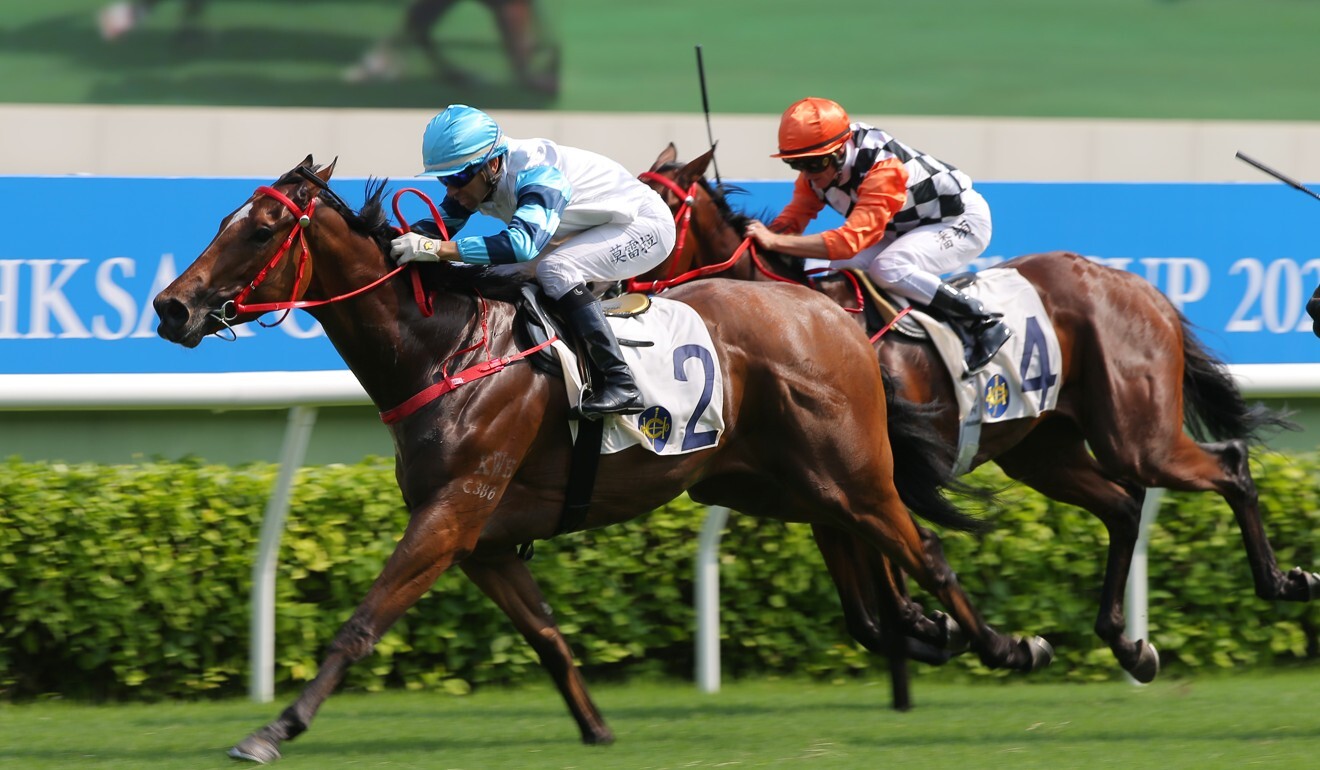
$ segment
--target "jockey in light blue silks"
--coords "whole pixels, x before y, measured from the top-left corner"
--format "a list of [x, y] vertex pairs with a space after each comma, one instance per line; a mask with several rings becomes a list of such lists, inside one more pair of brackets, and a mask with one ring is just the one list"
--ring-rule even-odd
[[516, 140], [505, 136], [490, 115], [466, 105], [450, 105], [431, 120], [423, 133], [423, 175], [436, 176], [447, 188], [440, 207], [448, 233], [458, 232], [475, 211], [503, 221], [508, 227], [495, 235], [441, 241], [426, 231], [425, 223], [394, 240], [391, 253], [398, 262], [443, 260], [511, 267], [534, 260], [536, 280], [586, 346], [588, 359], [603, 377], [580, 407], [585, 417], [641, 412], [644, 404], [597, 298], [585, 287], [588, 280], [617, 281], [632, 278], [662, 263], [675, 245], [673, 217], [659, 195], [610, 158], [543, 139]]

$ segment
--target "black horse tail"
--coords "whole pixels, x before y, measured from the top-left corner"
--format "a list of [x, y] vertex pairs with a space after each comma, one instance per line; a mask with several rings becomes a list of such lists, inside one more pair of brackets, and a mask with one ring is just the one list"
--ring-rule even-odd
[[1271, 409], [1260, 403], [1248, 405], [1225, 364], [1210, 353], [1195, 335], [1187, 318], [1179, 313], [1183, 329], [1184, 381], [1184, 420], [1188, 430], [1197, 441], [1238, 439], [1253, 443], [1262, 443], [1265, 434], [1279, 430], [1300, 430], [1288, 417], [1288, 413]]
[[912, 512], [929, 522], [951, 530], [971, 532], [984, 531], [988, 525], [985, 521], [964, 513], [945, 496], [945, 489], [953, 489], [968, 496], [980, 497], [984, 495], [957, 481], [953, 475], [955, 450], [939, 439], [931, 430], [932, 419], [943, 407], [909, 401], [898, 396], [891, 374], [883, 372], [883, 380], [888, 409], [888, 433], [894, 459], [894, 480], [901, 499]]

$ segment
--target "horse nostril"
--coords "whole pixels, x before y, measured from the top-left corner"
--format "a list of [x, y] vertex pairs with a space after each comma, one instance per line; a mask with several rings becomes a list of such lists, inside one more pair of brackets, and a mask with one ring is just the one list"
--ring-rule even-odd
[[190, 315], [186, 305], [177, 299], [159, 297], [152, 303], [160, 321], [158, 328], [158, 334], [162, 337], [169, 339], [171, 333], [176, 334], [186, 326]]

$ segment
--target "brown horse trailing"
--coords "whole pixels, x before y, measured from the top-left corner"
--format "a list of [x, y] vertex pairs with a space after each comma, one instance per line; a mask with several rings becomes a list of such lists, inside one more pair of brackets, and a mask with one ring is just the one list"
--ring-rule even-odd
[[[563, 380], [518, 361], [525, 349], [512, 332], [520, 313], [514, 289], [482, 268], [446, 263], [416, 267], [394, 279], [386, 255], [394, 230], [383, 215], [383, 182], [372, 182], [362, 211], [349, 210], [326, 186], [334, 167], [313, 167], [310, 157], [270, 186], [263, 186], [221, 222], [218, 234], [193, 264], [155, 299], [161, 337], [188, 347], [231, 325], [252, 321], [264, 311], [302, 306], [316, 318], [381, 412], [412, 402], [416, 408], [390, 425], [396, 449], [396, 476], [411, 517], [402, 538], [369, 592], [335, 637], [314, 679], [279, 717], [238, 744], [230, 755], [263, 763], [277, 758], [281, 743], [303, 733], [352, 663], [368, 655], [379, 638], [449, 567], [457, 565], [501, 608], [537, 652], [566, 701], [586, 743], [608, 743], [613, 739], [528, 568], [516, 553], [520, 544], [556, 534], [571, 450], [569, 401]], [[940, 599], [987, 665], [1028, 671], [1049, 662], [1043, 641], [1003, 636], [984, 623], [935, 549], [924, 546], [908, 509], [954, 529], [975, 526], [940, 494], [947, 462], [901, 402], [887, 406], [885, 380], [861, 330], [827, 298], [799, 286], [707, 281], [672, 293], [704, 319], [715, 348], [706, 359], [722, 373], [723, 432], [711, 449], [661, 456], [638, 445], [601, 457], [599, 481], [583, 527], [594, 528], [639, 517], [687, 490], [695, 501], [807, 524], [868, 560], [888, 559]], [[412, 397], [437, 386], [447, 393], [419, 405]], [[491, 374], [466, 381], [439, 363], [464, 371]], [[896, 453], [907, 463], [896, 486]], [[427, 289], [420, 301], [410, 276]]]
[[[1228, 502], [1239, 524], [1257, 595], [1266, 600], [1309, 601], [1320, 592], [1320, 575], [1297, 568], [1281, 572], [1263, 528], [1257, 492], [1248, 467], [1248, 447], [1263, 429], [1292, 425], [1260, 405], [1248, 406], [1225, 367], [1200, 344], [1182, 314], [1151, 284], [1131, 273], [1108, 268], [1070, 252], [1052, 252], [1019, 257], [1003, 263], [1031, 283], [1057, 336], [1062, 358], [1051, 366], [1060, 383], [1056, 406], [1031, 418], [985, 423], [968, 469], [992, 460], [1013, 478], [1054, 499], [1084, 508], [1103, 521], [1111, 538], [1095, 630], [1134, 679], [1148, 683], [1158, 674], [1159, 656], [1149, 642], [1125, 638], [1122, 606], [1146, 488], [1216, 492]], [[743, 230], [750, 217], [731, 210], [723, 192], [703, 178], [712, 152], [682, 165], [671, 143], [646, 176], [677, 212], [685, 205], [690, 222], [681, 251], [643, 278], [674, 284], [684, 273], [708, 271], [711, 265], [727, 263], [744, 245]], [[895, 379], [902, 399], [940, 407], [934, 431], [949, 448], [958, 446], [960, 427], [954, 381], [931, 342], [891, 334], [875, 341], [881, 368]], [[755, 281], [804, 279], [801, 259], [743, 249], [743, 256], [715, 275]], [[843, 596], [851, 631], [874, 635], [874, 644], [891, 634], [865, 598]], [[848, 275], [812, 281], [846, 308], [862, 297]], [[834, 579], [839, 585], [882, 586], [893, 582], [890, 565], [874, 573]], [[841, 569], [867, 563], [846, 557], [833, 560]]]

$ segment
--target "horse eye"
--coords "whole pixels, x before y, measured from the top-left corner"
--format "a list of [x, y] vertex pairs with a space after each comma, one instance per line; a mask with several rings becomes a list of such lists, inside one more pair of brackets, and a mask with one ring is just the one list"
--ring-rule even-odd
[[254, 229], [249, 236], [249, 240], [254, 243], [263, 243], [270, 240], [273, 234], [273, 229], [262, 224]]

